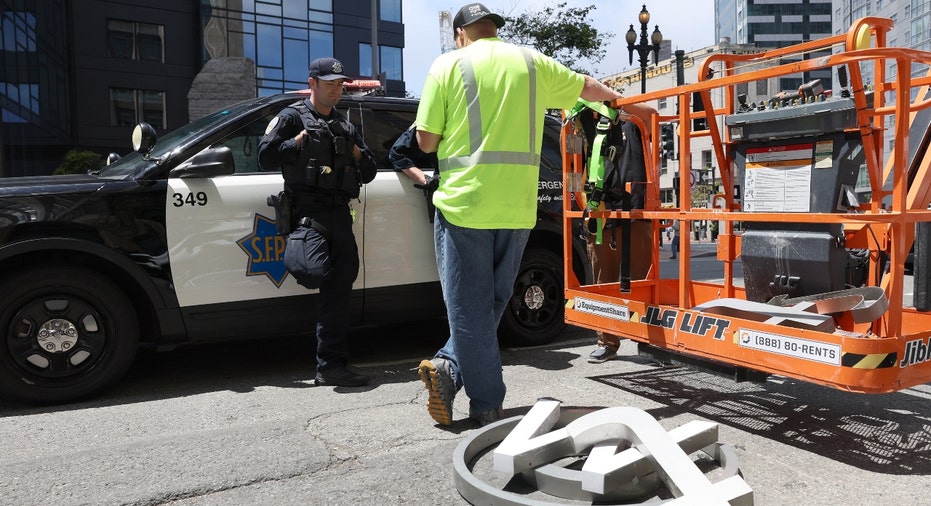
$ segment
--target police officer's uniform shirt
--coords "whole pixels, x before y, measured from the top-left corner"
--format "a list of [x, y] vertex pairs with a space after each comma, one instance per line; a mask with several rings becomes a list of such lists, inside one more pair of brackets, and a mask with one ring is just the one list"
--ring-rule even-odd
[[[285, 108], [277, 116], [271, 120], [259, 145], [259, 164], [262, 169], [268, 171], [274, 171], [299, 164], [301, 156], [300, 150], [293, 138], [306, 127], [299, 111], [293, 105]], [[302, 101], [314, 117], [326, 122], [335, 120], [342, 123], [348, 132], [352, 143], [360, 147], [362, 158], [357, 164], [362, 184], [373, 180], [377, 171], [374, 160], [374, 156], [355, 126], [344, 117], [337, 109], [333, 108], [329, 116], [324, 116], [314, 109], [313, 104], [308, 98]], [[285, 188], [291, 190], [302, 190], [305, 188]]]

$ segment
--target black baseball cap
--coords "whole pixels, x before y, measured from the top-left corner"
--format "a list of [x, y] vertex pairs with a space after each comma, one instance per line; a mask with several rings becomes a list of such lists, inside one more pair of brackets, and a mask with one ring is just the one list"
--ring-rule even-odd
[[309, 65], [309, 77], [327, 81], [339, 79], [344, 79], [348, 82], [352, 82], [352, 79], [342, 74], [344, 70], [343, 64], [334, 58], [326, 57], [313, 60]]
[[459, 10], [454, 18], [453, 25], [454, 30], [466, 26], [482, 19], [488, 19], [494, 23], [497, 28], [501, 28], [505, 23], [504, 18], [497, 14], [493, 13], [483, 5], [479, 3], [471, 3], [464, 6]]

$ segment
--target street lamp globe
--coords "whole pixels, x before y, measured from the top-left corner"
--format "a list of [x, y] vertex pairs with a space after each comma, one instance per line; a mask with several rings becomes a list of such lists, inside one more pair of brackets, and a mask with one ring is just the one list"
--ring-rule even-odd
[[637, 34], [634, 28], [632, 23], [629, 29], [625, 36], [626, 42], [631, 45], [635, 44], [637, 39]]
[[650, 20], [650, 14], [644, 4], [638, 16], [638, 19], [641, 24], [644, 25], [648, 24]]

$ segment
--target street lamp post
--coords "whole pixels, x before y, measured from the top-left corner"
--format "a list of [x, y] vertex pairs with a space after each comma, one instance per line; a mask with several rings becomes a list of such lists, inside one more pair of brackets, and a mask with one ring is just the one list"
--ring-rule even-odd
[[650, 14], [647, 10], [645, 4], [637, 17], [641, 26], [639, 43], [635, 44], [637, 41], [637, 34], [632, 23], [625, 37], [628, 44], [630, 63], [632, 65], [634, 50], [638, 52], [641, 72], [641, 93], [646, 93], [646, 72], [648, 61], [648, 55], [652, 50], [654, 64], [658, 62], [658, 55], [663, 36], [657, 25], [648, 40], [648, 24], [650, 20]]

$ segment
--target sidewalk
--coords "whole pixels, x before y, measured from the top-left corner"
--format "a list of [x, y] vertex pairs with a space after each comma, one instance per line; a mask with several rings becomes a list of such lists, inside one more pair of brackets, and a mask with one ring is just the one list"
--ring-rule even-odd
[[[696, 241], [694, 238], [690, 240], [690, 258], [716, 256], [717, 252], [717, 241], [713, 242], [709, 239], [705, 239]], [[671, 250], [670, 241], [665, 240], [665, 237], [660, 250], [660, 260], [670, 260]]]

